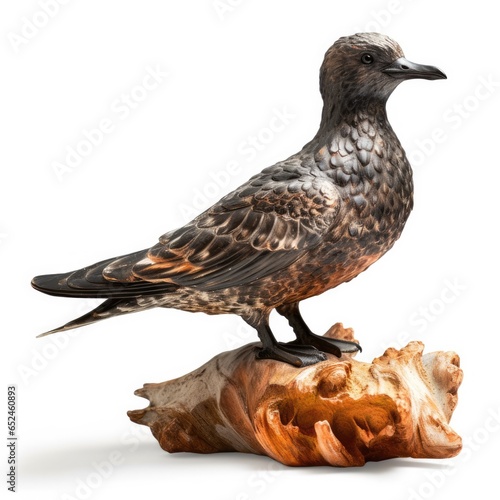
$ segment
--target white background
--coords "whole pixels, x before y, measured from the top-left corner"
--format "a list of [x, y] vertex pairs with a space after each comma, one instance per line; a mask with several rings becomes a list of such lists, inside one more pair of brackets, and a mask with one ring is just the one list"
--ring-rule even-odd
[[[221, 0], [218, 10], [212, 0], [186, 2], [99, 0], [52, 2], [51, 17], [43, 14], [42, 1], [2, 2], [0, 17], [0, 47], [1, 199], [0, 223], [2, 378], [3, 408], [7, 409], [7, 384], [18, 385], [18, 499], [119, 498], [124, 495], [237, 500], [275, 498], [287, 495], [372, 497], [389, 499], [450, 498], [457, 494], [476, 495], [478, 484], [496, 491], [500, 417], [497, 362], [498, 329], [498, 108], [500, 89], [496, 14], [490, 1], [468, 3], [422, 0], [384, 0], [373, 2]], [[158, 236], [188, 221], [188, 206], [197, 213], [261, 169], [296, 152], [316, 132], [321, 110], [317, 73], [326, 49], [341, 35], [378, 30], [398, 40], [409, 60], [440, 66], [449, 80], [404, 82], [389, 99], [388, 115], [415, 168], [415, 208], [400, 241], [384, 258], [356, 280], [303, 303], [304, 317], [321, 334], [336, 320], [353, 327], [365, 350], [358, 359], [370, 361], [390, 345], [401, 346], [413, 339], [423, 340], [427, 350], [453, 350], [460, 354], [465, 377], [451, 426], [466, 439], [463, 453], [454, 459], [442, 461], [400, 459], [349, 469], [284, 467], [267, 458], [232, 454], [210, 455], [168, 454], [161, 450], [147, 428], [130, 423], [125, 411], [147, 405], [132, 393], [144, 383], [170, 380], [197, 367], [217, 353], [257, 339], [237, 316], [211, 317], [171, 310], [155, 310], [103, 322], [69, 334], [36, 339], [37, 334], [71, 320], [97, 304], [92, 301], [48, 297], [31, 289], [29, 282], [34, 275], [72, 270], [99, 260], [154, 245]], [[65, 159], [104, 118], [109, 131], [74, 168], [58, 176], [53, 165]], [[264, 131], [278, 110], [290, 116], [272, 138]], [[138, 89], [150, 69], [161, 75], [155, 89]], [[280, 340], [291, 337], [285, 322], [273, 316], [273, 325]], [[267, 142], [251, 153], [247, 137], [260, 135]], [[133, 106], [123, 104], [124, 94], [136, 96]], [[231, 174], [219, 174], [231, 164]]]

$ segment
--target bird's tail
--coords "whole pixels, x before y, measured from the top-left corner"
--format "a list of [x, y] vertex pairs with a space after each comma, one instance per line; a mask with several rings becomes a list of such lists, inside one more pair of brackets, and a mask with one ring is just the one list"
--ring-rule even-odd
[[111, 317], [164, 305], [164, 295], [175, 291], [180, 287], [171, 283], [153, 283], [145, 281], [127, 281], [123, 282], [106, 280], [102, 272], [110, 263], [124, 261], [125, 265], [132, 264], [138, 259], [142, 258], [146, 251], [141, 251], [118, 258], [105, 260], [78, 270], [66, 273], [36, 276], [32, 281], [32, 286], [37, 290], [53, 296], [105, 299], [103, 303], [88, 313], [62, 326], [39, 335], [41, 337], [54, 333], [81, 327]]
[[38, 335], [37, 337], [43, 337], [55, 333], [69, 330], [81, 327], [111, 317], [138, 311], [146, 309], [150, 307], [154, 307], [154, 304], [148, 305], [147, 302], [142, 304], [138, 303], [139, 298], [131, 297], [132, 298], [119, 299], [107, 299], [96, 308], [80, 317], [73, 320], [59, 327]]

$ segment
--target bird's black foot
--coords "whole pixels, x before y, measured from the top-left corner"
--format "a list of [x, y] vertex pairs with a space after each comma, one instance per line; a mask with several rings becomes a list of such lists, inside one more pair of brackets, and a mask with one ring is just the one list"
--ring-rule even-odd
[[308, 345], [277, 343], [267, 347], [265, 347], [258, 351], [256, 357], [259, 359], [272, 359], [288, 363], [298, 367], [309, 366], [325, 360], [327, 359], [325, 354], [314, 347]]
[[289, 343], [293, 345], [303, 345], [312, 346], [323, 352], [331, 353], [340, 358], [343, 352], [348, 353], [358, 352], [362, 350], [360, 345], [354, 342], [320, 336], [313, 333], [309, 328], [303, 319], [299, 311], [298, 302], [292, 304], [284, 305], [277, 308], [278, 312], [287, 318], [296, 335], [297, 339]]
[[362, 351], [362, 349], [360, 345], [354, 342], [319, 336], [311, 332], [300, 336], [297, 340], [290, 342], [290, 344], [303, 344], [310, 345], [323, 352], [327, 352], [341, 358], [342, 353], [352, 353]]

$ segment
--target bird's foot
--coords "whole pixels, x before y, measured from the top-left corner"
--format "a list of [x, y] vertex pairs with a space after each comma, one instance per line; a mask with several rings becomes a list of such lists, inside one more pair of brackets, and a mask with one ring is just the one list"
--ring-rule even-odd
[[319, 350], [319, 351], [331, 353], [340, 358], [343, 353], [350, 353], [361, 352], [362, 348], [358, 343], [339, 339], [334, 339], [321, 336], [312, 333], [308, 333], [307, 336], [304, 336], [289, 343], [293, 345], [303, 344], [312, 346]]
[[288, 363], [295, 366], [300, 367], [312, 365], [327, 359], [325, 354], [314, 347], [309, 345], [302, 345], [298, 344], [290, 345], [290, 343], [279, 343], [269, 347], [265, 347], [258, 351], [256, 357], [259, 359], [272, 359]]

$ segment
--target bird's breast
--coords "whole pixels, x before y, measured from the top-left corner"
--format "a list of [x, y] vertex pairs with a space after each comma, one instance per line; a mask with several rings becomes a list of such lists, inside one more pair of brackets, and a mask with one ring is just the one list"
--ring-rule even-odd
[[365, 244], [367, 253], [383, 253], [388, 250], [400, 235], [413, 206], [413, 185], [411, 168], [401, 145], [389, 124], [374, 118], [360, 116], [350, 125], [346, 123], [340, 126], [317, 156], [318, 163], [326, 172], [340, 192], [343, 208], [343, 222], [333, 231], [332, 239], [338, 241], [340, 239]]

